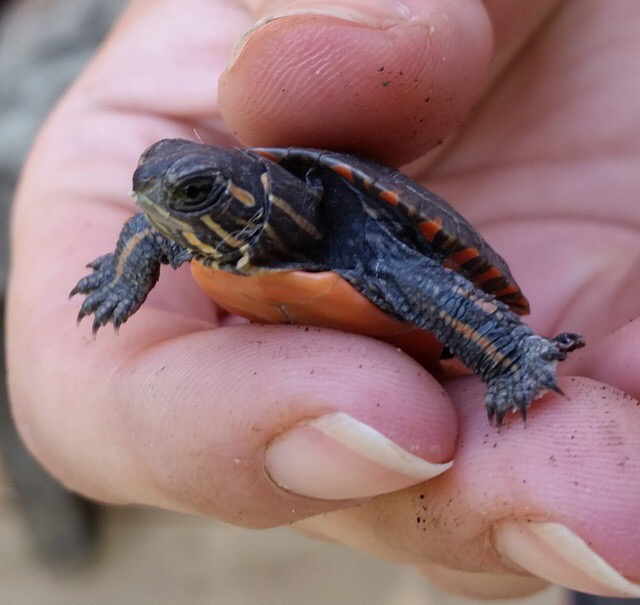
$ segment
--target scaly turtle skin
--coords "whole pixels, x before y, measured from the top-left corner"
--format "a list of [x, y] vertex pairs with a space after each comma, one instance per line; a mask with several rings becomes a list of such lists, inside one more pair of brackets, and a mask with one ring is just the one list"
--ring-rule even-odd
[[[89, 265], [94, 273], [80, 280], [72, 292], [87, 294], [78, 317], [94, 314], [93, 332], [109, 322], [119, 328], [140, 306], [157, 281], [161, 263], [176, 267], [192, 259], [198, 264], [199, 272], [216, 271], [254, 281], [268, 276], [277, 282], [297, 275], [313, 292], [319, 272], [330, 272], [336, 282], [351, 284], [343, 290], [373, 303], [381, 317], [432, 332], [447, 350], [487, 383], [486, 409], [499, 425], [507, 411], [518, 409], [524, 418], [531, 401], [550, 389], [558, 391], [555, 376], [556, 364], [585, 342], [579, 334], [563, 333], [550, 340], [536, 334], [517, 316], [528, 312], [528, 304], [503, 259], [493, 251], [472, 226], [447, 203], [397, 171], [357, 156], [309, 149], [259, 149], [229, 150], [181, 140], [162, 140], [143, 152], [133, 178], [135, 198], [142, 211], [125, 223], [114, 253], [99, 257]], [[252, 317], [257, 314], [249, 296], [234, 297], [228, 307]], [[327, 317], [320, 295], [317, 315]], [[346, 293], [343, 305], [348, 312], [351, 298]]]

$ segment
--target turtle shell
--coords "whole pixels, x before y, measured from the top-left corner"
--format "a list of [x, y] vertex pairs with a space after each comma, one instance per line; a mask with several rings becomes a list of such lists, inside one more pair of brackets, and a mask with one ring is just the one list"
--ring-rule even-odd
[[[336, 173], [345, 185], [395, 207], [415, 222], [420, 232], [442, 256], [444, 265], [462, 274], [481, 289], [495, 296], [521, 315], [529, 313], [529, 304], [514, 279], [505, 261], [488, 245], [471, 224], [467, 221], [442, 198], [423, 188], [399, 171], [357, 156], [327, 151], [299, 148], [254, 148], [250, 151], [279, 164], [286, 169], [298, 173], [307, 165]], [[380, 338], [415, 354], [422, 354], [434, 350], [435, 338], [409, 324], [390, 318], [339, 276], [329, 272], [276, 271], [244, 276], [210, 268], [194, 262], [192, 268], [195, 279], [204, 290], [225, 309], [253, 320], [272, 323], [297, 323], [341, 329]]]

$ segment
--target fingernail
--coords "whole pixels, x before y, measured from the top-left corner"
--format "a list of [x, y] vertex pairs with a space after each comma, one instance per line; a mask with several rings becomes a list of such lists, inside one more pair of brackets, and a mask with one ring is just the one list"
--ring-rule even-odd
[[[268, 3], [268, 12], [263, 12], [253, 29], [268, 22], [285, 17], [304, 15], [313, 16], [327, 16], [371, 26], [387, 26], [399, 21], [409, 19], [414, 16], [414, 7], [409, 4], [386, 0], [351, 0], [347, 3], [343, 2], [327, 2], [319, 3], [306, 0], [287, 1], [274, 10], [274, 3]], [[419, 7], [421, 12], [427, 12], [423, 8]]]
[[368, 497], [401, 489], [435, 477], [449, 468], [453, 463], [431, 463], [408, 452], [376, 430], [346, 414], [338, 412], [296, 425], [271, 443], [266, 452], [265, 467], [272, 480], [281, 487], [297, 494], [322, 499], [335, 500]]
[[[398, 22], [409, 19], [413, 16], [408, 8], [402, 3], [386, 0], [366, 0], [354, 1], [348, 6], [342, 3], [324, 3], [320, 5], [316, 3], [311, 4], [305, 0], [300, 0], [296, 2], [287, 2], [279, 9], [274, 10], [258, 19], [254, 25], [244, 34], [233, 50], [227, 69], [230, 69], [237, 59], [249, 39], [259, 30], [277, 20], [287, 18], [304, 16], [311, 17], [329, 17], [373, 28], [387, 28]], [[273, 8], [271, 4], [268, 8]]]
[[633, 583], [625, 578], [600, 556], [593, 551], [583, 539], [562, 524], [549, 522], [533, 522], [527, 523], [503, 522], [494, 527], [494, 538], [497, 547], [504, 557], [529, 572], [550, 582], [579, 591], [607, 596], [640, 597], [640, 585]]

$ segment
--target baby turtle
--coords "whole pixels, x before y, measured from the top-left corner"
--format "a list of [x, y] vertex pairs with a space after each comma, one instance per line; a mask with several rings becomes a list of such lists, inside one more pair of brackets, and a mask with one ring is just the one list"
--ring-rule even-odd
[[[302, 148], [253, 148], [232, 150], [175, 139], [158, 141], [143, 153], [133, 177], [133, 193], [141, 211], [125, 223], [114, 251], [89, 263], [94, 272], [80, 280], [71, 294], [86, 294], [78, 318], [94, 314], [93, 331], [110, 322], [117, 328], [138, 309], [156, 283], [162, 263], [176, 268], [187, 261], [196, 261], [197, 273], [214, 272], [212, 280], [223, 274], [251, 282], [268, 276], [274, 284], [296, 276], [312, 294], [304, 322], [326, 325], [337, 309], [343, 318], [333, 324], [343, 327], [369, 321], [367, 316], [352, 312], [352, 303], [365, 297], [379, 317], [432, 332], [448, 351], [489, 385], [485, 403], [489, 418], [500, 424], [508, 410], [519, 410], [524, 419], [530, 402], [550, 390], [560, 392], [555, 379], [556, 364], [585, 342], [580, 334], [562, 333], [551, 339], [536, 335], [518, 316], [528, 312], [529, 304], [509, 271], [507, 264], [447, 202], [394, 169], [354, 155]], [[221, 288], [217, 295], [222, 305], [251, 318], [265, 316], [257, 308], [260, 296], [237, 295], [237, 290]], [[328, 287], [317, 274], [334, 278], [331, 287], [341, 294], [329, 306], [319, 289]], [[283, 305], [280, 321], [291, 320]]]

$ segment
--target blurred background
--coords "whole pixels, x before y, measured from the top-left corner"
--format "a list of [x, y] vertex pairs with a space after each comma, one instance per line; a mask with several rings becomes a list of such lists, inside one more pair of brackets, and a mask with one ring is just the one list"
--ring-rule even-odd
[[[458, 605], [464, 601], [433, 590], [413, 570], [377, 561], [342, 548], [302, 538], [286, 528], [263, 531], [244, 530], [212, 521], [148, 509], [102, 507], [69, 493], [42, 470], [23, 448], [12, 427], [3, 373], [0, 373], [0, 605], [49, 605], [127, 603], [147, 604], [298, 605], [330, 604], [369, 605]], [[0, 282], [3, 294], [7, 281], [8, 251], [7, 225], [10, 205], [21, 164], [38, 129], [53, 104], [84, 65], [124, 5], [124, 0], [0, 0], [0, 229]], [[631, 601], [574, 595], [574, 602], [583, 605], [600, 605]], [[556, 603], [553, 591], [519, 603]]]

